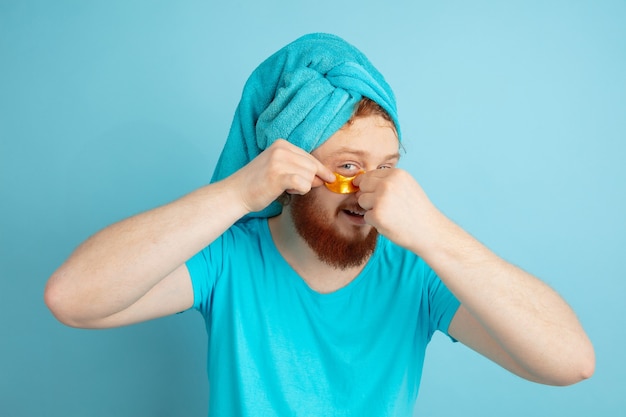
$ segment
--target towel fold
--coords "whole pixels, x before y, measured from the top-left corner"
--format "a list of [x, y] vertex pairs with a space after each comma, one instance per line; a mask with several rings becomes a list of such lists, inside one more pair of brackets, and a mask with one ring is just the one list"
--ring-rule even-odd
[[[323, 33], [314, 33], [302, 37], [289, 44], [271, 56], [255, 69], [245, 84], [240, 102], [236, 110], [229, 134], [213, 175], [212, 182], [224, 179], [248, 163], [278, 139], [284, 139], [308, 152], [312, 151], [323, 143], [350, 119], [357, 103], [364, 97], [370, 98], [386, 110], [394, 122], [399, 138], [400, 132], [394, 94], [382, 75], [359, 50], [337, 36]], [[269, 217], [279, 214], [281, 210], [280, 204], [274, 203], [261, 212], [252, 213], [248, 217]]]

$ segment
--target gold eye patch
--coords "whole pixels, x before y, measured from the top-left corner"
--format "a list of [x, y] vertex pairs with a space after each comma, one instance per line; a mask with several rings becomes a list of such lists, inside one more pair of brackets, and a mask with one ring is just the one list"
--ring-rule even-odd
[[330, 191], [341, 194], [348, 194], [357, 192], [360, 189], [352, 183], [353, 179], [360, 174], [364, 173], [364, 171], [361, 171], [354, 176], [350, 177], [345, 177], [335, 172], [336, 180], [331, 183], [326, 182], [325, 185]]

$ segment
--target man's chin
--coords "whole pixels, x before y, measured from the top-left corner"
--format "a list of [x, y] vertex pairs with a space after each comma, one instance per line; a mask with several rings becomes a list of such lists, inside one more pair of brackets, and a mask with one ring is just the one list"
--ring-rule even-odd
[[322, 208], [318, 203], [313, 195], [305, 195], [292, 199], [290, 208], [292, 220], [296, 230], [306, 243], [316, 254], [320, 261], [339, 269], [345, 269], [362, 265], [374, 251], [378, 233], [372, 226], [365, 224], [361, 216], [354, 216], [347, 214], [343, 211], [336, 212], [334, 218], [324, 216]]
[[373, 226], [367, 224], [359, 225], [359, 226], [350, 224], [348, 225], [342, 224], [335, 229], [338, 236], [348, 241], [356, 243], [360, 242], [366, 239], [370, 233], [374, 230]]
[[329, 265], [342, 270], [363, 265], [369, 258], [375, 249], [378, 233], [372, 226], [367, 225], [358, 227], [353, 226], [348, 230], [341, 230], [337, 227], [328, 229], [324, 232], [314, 237], [305, 233], [300, 235], [317, 255], [319, 260]]

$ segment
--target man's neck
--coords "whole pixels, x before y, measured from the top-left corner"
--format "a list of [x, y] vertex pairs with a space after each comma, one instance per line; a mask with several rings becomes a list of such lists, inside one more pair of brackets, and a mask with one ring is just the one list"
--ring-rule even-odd
[[330, 293], [346, 286], [361, 272], [368, 261], [369, 257], [360, 266], [340, 269], [323, 262], [298, 233], [295, 228], [287, 210], [281, 214], [268, 220], [269, 228], [275, 245], [284, 259], [298, 274], [312, 290], [321, 293]]

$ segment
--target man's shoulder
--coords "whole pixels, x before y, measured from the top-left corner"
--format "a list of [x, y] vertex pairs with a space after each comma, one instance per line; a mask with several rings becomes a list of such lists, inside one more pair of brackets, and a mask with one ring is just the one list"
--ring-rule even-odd
[[234, 235], [239, 235], [256, 236], [265, 235], [267, 230], [267, 218], [243, 218], [238, 221], [229, 228], [227, 232]]
[[383, 254], [391, 254], [395, 256], [410, 257], [418, 257], [418, 255], [399, 245], [398, 245], [384, 236], [383, 235], [379, 235], [377, 244], [376, 248], [376, 252]]
[[426, 266], [425, 262], [420, 256], [401, 246], [396, 244], [392, 241], [381, 235], [379, 237], [374, 256], [379, 266], [390, 270], [403, 269], [414, 267], [422, 267]]
[[226, 254], [233, 252], [240, 253], [247, 250], [255, 252], [258, 252], [261, 247], [267, 246], [267, 242], [272, 240], [268, 224], [266, 218], [248, 218], [250, 219], [241, 220], [235, 223], [220, 236], [212, 245], [218, 244]]

